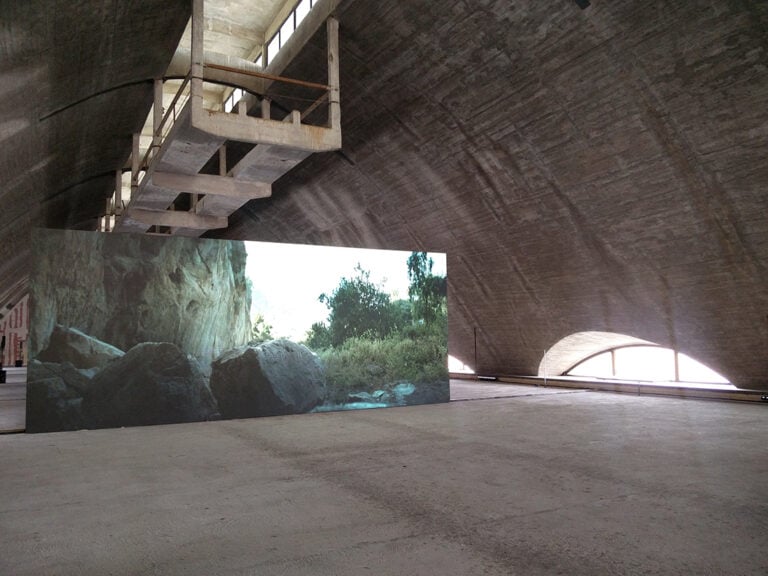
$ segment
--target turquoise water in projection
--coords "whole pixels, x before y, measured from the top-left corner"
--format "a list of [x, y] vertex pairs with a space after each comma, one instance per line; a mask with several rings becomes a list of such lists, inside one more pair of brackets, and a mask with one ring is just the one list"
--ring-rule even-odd
[[312, 412], [325, 412], [349, 410], [385, 408], [396, 406], [388, 403], [364, 402], [350, 402], [352, 403], [323, 405], [313, 409]]
[[324, 404], [313, 409], [312, 412], [325, 412], [341, 410], [349, 410], [383, 408], [401, 406], [407, 405], [409, 397], [416, 391], [416, 386], [410, 383], [400, 383], [393, 387], [392, 391], [377, 390], [372, 393], [360, 392], [353, 395], [354, 400], [349, 402], [334, 404]]

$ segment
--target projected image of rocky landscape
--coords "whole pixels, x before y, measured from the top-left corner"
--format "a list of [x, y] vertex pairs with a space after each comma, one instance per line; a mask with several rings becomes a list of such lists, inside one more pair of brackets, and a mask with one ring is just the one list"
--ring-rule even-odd
[[420, 253], [69, 231], [38, 230], [33, 236], [34, 267], [31, 277], [27, 431], [36, 432], [162, 424], [364, 408], [388, 407], [448, 401], [446, 280], [444, 254]]

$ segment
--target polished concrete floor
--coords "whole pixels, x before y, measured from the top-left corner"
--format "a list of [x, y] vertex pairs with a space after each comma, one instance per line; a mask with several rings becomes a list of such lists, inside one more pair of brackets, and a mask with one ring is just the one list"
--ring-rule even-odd
[[0, 436], [0, 574], [25, 575], [399, 575], [768, 575], [768, 406], [760, 404], [675, 399], [568, 390], [565, 394], [543, 389], [516, 387], [516, 396], [428, 406], [126, 429]]

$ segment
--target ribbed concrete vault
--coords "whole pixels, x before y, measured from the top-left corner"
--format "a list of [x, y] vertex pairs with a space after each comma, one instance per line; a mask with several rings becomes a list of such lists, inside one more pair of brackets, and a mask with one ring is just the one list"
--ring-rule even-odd
[[[768, 229], [766, 189], [768, 182], [768, 73], [766, 69], [768, 5], [760, 2], [595, 1], [584, 11], [572, 3], [411, 1], [394, 3], [358, 0], [341, 4], [341, 36], [343, 153], [312, 158], [277, 184], [273, 200], [251, 202], [242, 212], [226, 236], [252, 239], [448, 251], [451, 355], [472, 364], [476, 330], [479, 373], [535, 374], [545, 350], [570, 333], [590, 330], [623, 333], [678, 349], [706, 363], [742, 387], [768, 387]], [[321, 65], [320, 42], [313, 58], [306, 58], [290, 73], [298, 75]]]
[[[314, 156], [274, 185], [272, 199], [251, 202], [232, 218], [224, 237], [402, 249], [422, 248], [449, 252], [450, 353], [486, 373], [535, 374], [545, 350], [564, 337], [580, 331], [617, 332], [675, 348], [709, 365], [739, 386], [768, 388], [768, 196], [768, 68], [768, 4], [757, 0], [685, 1], [594, 0], [585, 11], [569, 0], [550, 3], [519, 1], [345, 0], [339, 5], [343, 152]], [[0, 0], [0, 142], [0, 306], [13, 297], [28, 267], [28, 231], [32, 225], [95, 228], [115, 171], [130, 152], [130, 134], [140, 128], [151, 105], [151, 79], [166, 69], [190, 12], [186, 0], [146, 1], [138, 12], [127, 4], [105, 0], [84, 0], [55, 11], [49, 2]], [[321, 82], [325, 69], [324, 34], [284, 74]]]
[[0, 227], [0, 306], [15, 302], [23, 295], [30, 262], [29, 233], [32, 227], [96, 229], [97, 217], [103, 214], [106, 199], [114, 191], [115, 170], [123, 167], [130, 153], [132, 133], [140, 130], [152, 102], [152, 80], [163, 75], [190, 15], [188, 0], [147, 0], [139, 4], [101, 0], [58, 3], [41, 0], [0, 0]]

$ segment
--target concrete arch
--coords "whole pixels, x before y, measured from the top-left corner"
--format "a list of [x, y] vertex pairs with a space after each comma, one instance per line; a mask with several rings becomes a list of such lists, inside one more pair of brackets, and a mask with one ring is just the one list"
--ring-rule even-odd
[[581, 361], [591, 356], [615, 348], [632, 345], [645, 345], [658, 346], [653, 342], [628, 335], [616, 333], [595, 331], [583, 331], [566, 336], [551, 347], [544, 355], [539, 365], [538, 376], [547, 377], [552, 377], [561, 375]]

